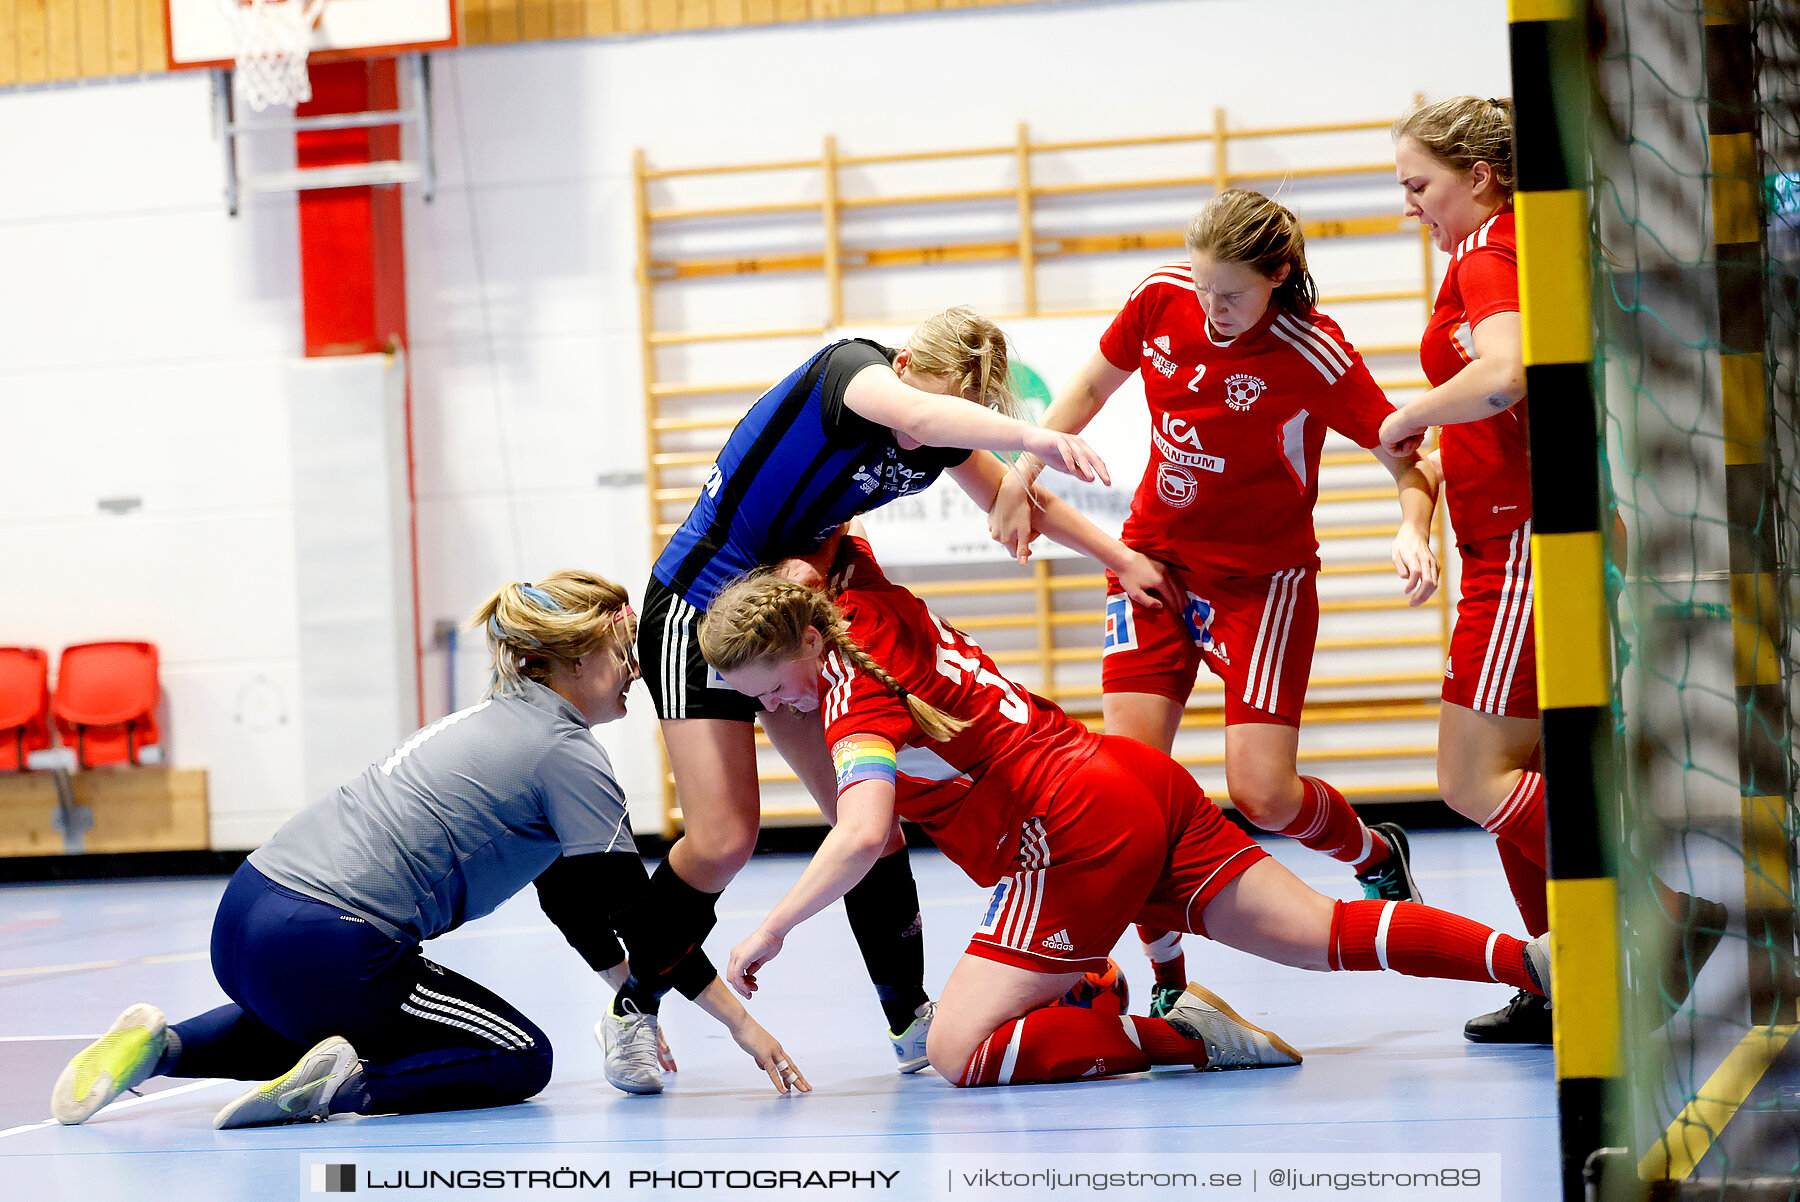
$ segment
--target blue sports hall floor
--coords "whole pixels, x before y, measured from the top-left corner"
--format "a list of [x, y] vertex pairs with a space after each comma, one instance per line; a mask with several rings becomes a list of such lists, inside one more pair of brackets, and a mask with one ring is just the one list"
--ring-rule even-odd
[[[133, 1001], [155, 1002], [174, 1021], [222, 1002], [205, 958], [210, 922], [224, 879], [0, 886], [0, 1198], [27, 1200], [279, 1200], [332, 1192], [315, 1165], [513, 1166], [509, 1196], [943, 1196], [1042, 1197], [1046, 1188], [973, 1190], [955, 1173], [993, 1158], [1056, 1170], [1129, 1164], [1150, 1170], [1220, 1166], [1256, 1176], [1263, 1195], [1283, 1165], [1352, 1169], [1379, 1162], [1422, 1172], [1441, 1162], [1487, 1166], [1481, 1185], [1460, 1197], [1535, 1202], [1557, 1196], [1556, 1094], [1550, 1049], [1471, 1046], [1460, 1035], [1464, 1019], [1504, 1003], [1512, 991], [1500, 985], [1418, 980], [1387, 973], [1304, 974], [1188, 937], [1189, 974], [1306, 1054], [1298, 1069], [1200, 1074], [1180, 1069], [1070, 1084], [956, 1091], [930, 1072], [900, 1077], [840, 907], [831, 908], [790, 935], [785, 953], [765, 970], [753, 1011], [781, 1040], [816, 1088], [809, 1096], [776, 1097], [764, 1076], [709, 1018], [678, 997], [665, 1004], [664, 1026], [681, 1067], [662, 1096], [626, 1097], [607, 1086], [591, 1026], [608, 995], [525, 893], [489, 917], [429, 946], [427, 954], [507, 995], [549, 1033], [556, 1050], [556, 1076], [541, 1097], [511, 1108], [424, 1116], [357, 1118], [280, 1128], [215, 1132], [210, 1116], [243, 1085], [155, 1079], [80, 1127], [62, 1128], [48, 1118], [48, 1094], [61, 1065]], [[1518, 924], [1488, 835], [1470, 830], [1417, 833], [1414, 870], [1427, 900], [1517, 933]], [[984, 910], [985, 895], [935, 852], [914, 852], [927, 938], [928, 985], [942, 983]], [[718, 964], [800, 871], [803, 856], [760, 855], [725, 894], [710, 950]], [[1268, 846], [1316, 889], [1357, 897], [1347, 870], [1284, 840]], [[776, 1162], [820, 1175], [798, 1191], [736, 1188], [720, 1170]], [[1150, 972], [1129, 930], [1118, 953], [1142, 1013]], [[907, 1165], [910, 1175], [868, 1188], [822, 1170]], [[1424, 1199], [1438, 1192], [1324, 1189], [1310, 1196]], [[609, 1191], [549, 1188], [548, 1170], [590, 1185], [610, 1168]], [[669, 1181], [626, 1190], [627, 1167], [657, 1165]], [[478, 1197], [483, 1189], [401, 1189], [393, 1197]], [[1181, 1196], [1252, 1197], [1248, 1189], [1217, 1187]], [[363, 1191], [407, 1178], [365, 1177]], [[543, 1168], [545, 1188], [524, 1174]]]

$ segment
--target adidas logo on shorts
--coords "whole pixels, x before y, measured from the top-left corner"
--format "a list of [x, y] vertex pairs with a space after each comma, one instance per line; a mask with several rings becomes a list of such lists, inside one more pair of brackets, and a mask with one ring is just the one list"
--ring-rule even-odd
[[1047, 937], [1042, 940], [1041, 946], [1050, 950], [1060, 952], [1067, 952], [1072, 950], [1072, 943], [1065, 928]]
[[1162, 336], [1158, 336], [1153, 339], [1154, 344], [1163, 352], [1166, 354], [1170, 352], [1170, 341], [1167, 335]]

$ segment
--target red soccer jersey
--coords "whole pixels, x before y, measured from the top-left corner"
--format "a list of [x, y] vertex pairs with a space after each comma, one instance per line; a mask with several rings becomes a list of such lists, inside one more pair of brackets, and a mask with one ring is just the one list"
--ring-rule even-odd
[[1315, 312], [1302, 321], [1273, 305], [1255, 327], [1221, 344], [1209, 336], [1187, 262], [1161, 266], [1136, 288], [1099, 342], [1108, 362], [1124, 371], [1141, 370], [1152, 426], [1152, 449], [1123, 533], [1124, 542], [1153, 557], [1229, 575], [1258, 575], [1319, 562], [1311, 515], [1318, 493], [1318, 465], [1327, 426], [1367, 448], [1377, 445], [1380, 423], [1393, 410], [1357, 353], [1330, 318]]
[[824, 723], [829, 745], [853, 735], [880, 735], [896, 748], [901, 781], [896, 804], [901, 815], [919, 824], [947, 856], [982, 886], [990, 886], [1011, 871], [1023, 819], [1044, 813], [1058, 788], [1100, 748], [1100, 738], [1052, 703], [1005, 679], [978, 645], [931, 613], [920, 599], [884, 578], [865, 540], [846, 537], [834, 581], [852, 638], [908, 692], [973, 725], [946, 742], [934, 742], [919, 729], [901, 699], [834, 649], [824, 663]]
[[[1510, 533], [1531, 517], [1528, 403], [1524, 398], [1506, 410], [1480, 420], [1441, 427], [1441, 458], [1448, 510], [1458, 543], [1467, 544]], [[1432, 387], [1440, 386], [1461, 371], [1474, 357], [1473, 327], [1491, 315], [1520, 310], [1514, 212], [1508, 207], [1492, 217], [1455, 248], [1421, 344], [1421, 363]]]

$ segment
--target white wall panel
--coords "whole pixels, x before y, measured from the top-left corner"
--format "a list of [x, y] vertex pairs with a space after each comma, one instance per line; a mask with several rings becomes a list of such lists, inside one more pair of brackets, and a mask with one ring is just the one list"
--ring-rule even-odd
[[415, 440], [419, 455], [417, 486], [422, 499], [457, 493], [483, 493], [506, 487], [528, 489], [593, 487], [598, 477], [642, 472], [645, 443], [638, 336], [635, 330], [598, 336], [576, 336], [501, 343], [491, 348], [475, 340], [421, 349], [414, 353]]
[[[634, 146], [664, 166], [815, 156], [828, 133], [850, 154], [1011, 142], [1021, 120], [1041, 139], [1205, 130], [1219, 105], [1241, 126], [1399, 114], [1414, 93], [1502, 95], [1507, 87], [1505, 6], [1492, 0], [1460, 9], [1457, 43], [1398, 0], [1349, 5], [1322, 0], [1148, 0], [972, 11], [707, 33], [491, 48], [436, 56], [438, 197], [406, 200], [424, 621], [461, 617], [497, 583], [575, 564], [612, 574], [640, 597], [647, 566], [644, 490], [618, 481], [644, 467], [630, 163]], [[212, 772], [215, 837], [225, 847], [263, 837], [302, 798], [296, 723], [247, 733], [235, 707], [245, 683], [266, 678], [282, 697], [297, 697], [292, 521], [280, 370], [301, 344], [295, 201], [254, 197], [238, 219], [225, 216], [206, 78], [188, 76], [0, 94], [0, 142], [8, 153], [0, 213], [0, 422], [30, 449], [0, 481], [0, 633], [38, 646], [136, 632], [164, 645], [175, 755]], [[1017, 302], [1009, 274], [976, 267], [964, 273], [857, 273], [846, 288], [851, 315], [922, 313], [965, 299], [1005, 309]], [[776, 276], [680, 291], [681, 324], [760, 326], [820, 321], [824, 296], [812, 279]], [[602, 729], [644, 827], [655, 825], [655, 754], [645, 697], [622, 725]], [[810, 348], [773, 347], [780, 364], [733, 346], [662, 351], [669, 378], [755, 377], [790, 366]], [[1124, 296], [1139, 269], [1124, 262], [1045, 265], [1040, 283], [1047, 306]], [[1417, 313], [1357, 313], [1353, 337], [1396, 341]], [[480, 641], [465, 639], [456, 676], [463, 703], [485, 682]], [[1315, 148], [1245, 149], [1274, 168], [1305, 165]], [[119, 518], [96, 512], [100, 496], [141, 495], [143, 508]], [[1355, 270], [1358, 250], [1321, 252], [1320, 273]], [[427, 667], [427, 700], [441, 698], [447, 666], [435, 651]], [[1176, 213], [1187, 205], [1143, 196], [1120, 210]], [[286, 152], [279, 136], [251, 153], [258, 165], [276, 165]], [[658, 187], [658, 204], [685, 202], [674, 180]], [[1074, 179], [1103, 165], [1059, 166]]]
[[270, 507], [175, 517], [133, 514], [57, 522], [0, 525], [7, 586], [0, 590], [0, 628], [5, 638], [54, 651], [67, 644], [108, 639], [144, 639], [158, 643], [164, 665], [213, 663], [291, 655], [294, 651], [293, 546], [290, 510]]
[[294, 485], [295, 569], [305, 793], [320, 797], [388, 752], [419, 724], [403, 429], [404, 357], [373, 354], [312, 359], [292, 364], [285, 381]]
[[213, 847], [248, 848], [259, 844], [300, 807], [314, 799], [304, 794], [299, 702], [300, 684], [296, 658], [261, 660], [244, 659], [224, 666], [163, 664], [165, 730], [173, 732], [174, 764], [207, 771]]
[[296, 354], [300, 349], [297, 234], [290, 202], [285, 211], [262, 208], [234, 223], [221, 206], [68, 220], [0, 224], [0, 263], [6, 264], [7, 287], [0, 290], [0, 324], [8, 331], [5, 373], [27, 370]]
[[[592, 183], [514, 184], [442, 191], [431, 205], [410, 205], [409, 266], [415, 343], [420, 346], [490, 337], [508, 340], [562, 335], [612, 327], [636, 327], [637, 311], [629, 258], [619, 259], [618, 228], [630, 229], [630, 189], [616, 180], [597, 191]], [[614, 278], [624, 262], [623, 284]]]
[[283, 444], [286, 417], [280, 401], [281, 359], [258, 359], [30, 373], [9, 377], [0, 388], [0, 426], [16, 444], [40, 448], [43, 456], [15, 459], [0, 477], [0, 521], [105, 519], [96, 506], [106, 498], [138, 497], [144, 516], [188, 515], [231, 508], [287, 505], [291, 493], [285, 459], [270, 453]]
[[0, 98], [0, 144], [7, 148], [6, 186], [0, 189], [0, 223], [28, 220], [61, 221], [182, 208], [216, 208], [221, 195], [223, 160], [212, 130], [212, 92], [207, 74], [176, 73], [121, 86], [87, 86], [12, 93]]

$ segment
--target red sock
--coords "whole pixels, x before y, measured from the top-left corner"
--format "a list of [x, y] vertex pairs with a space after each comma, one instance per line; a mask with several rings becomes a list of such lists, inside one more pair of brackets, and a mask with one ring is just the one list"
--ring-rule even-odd
[[1184, 953], [1182, 949], [1181, 932], [1160, 930], [1141, 924], [1136, 924], [1136, 929], [1144, 951], [1152, 964], [1156, 987], [1184, 988], [1187, 982]]
[[1482, 825], [1499, 838], [1515, 845], [1527, 860], [1541, 869], [1547, 867], [1547, 855], [1544, 810], [1544, 778], [1539, 772], [1523, 771], [1521, 778], [1495, 812]]
[[1527, 933], [1534, 937], [1545, 933], [1549, 928], [1547, 913], [1547, 879], [1544, 867], [1533, 863], [1510, 841], [1502, 839], [1496, 845], [1504, 872]]
[[1277, 832], [1340, 861], [1354, 865], [1356, 872], [1362, 872], [1388, 857], [1388, 847], [1359, 818], [1342, 794], [1331, 785], [1316, 778], [1302, 776], [1303, 798], [1299, 812], [1293, 821]]
[[1330, 942], [1330, 964], [1333, 969], [1360, 971], [1387, 969], [1407, 975], [1475, 981], [1496, 981], [1536, 993], [1542, 992], [1531, 980], [1524, 963], [1524, 941], [1464, 917], [1421, 904], [1366, 900], [1334, 902]]
[[1144, 1071], [1153, 1064], [1204, 1064], [1207, 1056], [1203, 1042], [1190, 1040], [1178, 1033], [1166, 1020], [1129, 1016], [1122, 1019], [1089, 1009], [1052, 1006], [1037, 1010], [1003, 1024], [976, 1048], [958, 1083], [965, 1086], [1016, 1084], [1080, 1079]]

